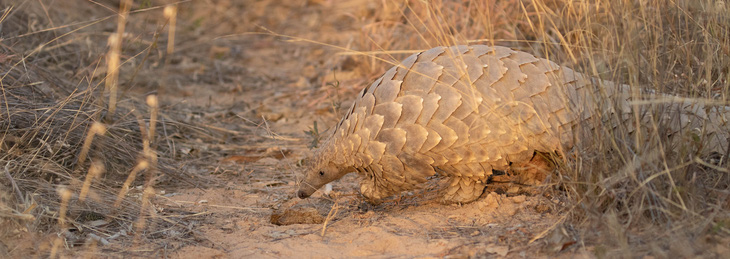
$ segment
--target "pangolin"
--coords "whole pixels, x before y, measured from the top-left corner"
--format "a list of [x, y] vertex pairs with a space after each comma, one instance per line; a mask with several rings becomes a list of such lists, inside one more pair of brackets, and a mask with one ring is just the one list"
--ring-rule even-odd
[[[412, 55], [386, 72], [370, 86], [362, 90], [347, 113], [334, 129], [333, 133], [315, 152], [297, 192], [298, 197], [307, 198], [323, 185], [352, 172], [357, 172], [364, 176], [360, 184], [360, 193], [371, 202], [376, 203], [391, 195], [416, 188], [437, 172], [447, 179], [442, 191], [442, 201], [446, 203], [465, 203], [473, 201], [481, 195], [493, 170], [507, 170], [511, 165], [528, 163], [536, 153], [562, 154], [581, 139], [576, 128], [592, 128], [591, 119], [611, 116], [631, 125], [636, 113], [629, 113], [632, 93], [630, 87], [589, 77], [545, 59], [523, 52], [500, 46], [473, 45], [468, 46], [438, 47]], [[687, 127], [700, 127], [708, 148], [725, 154], [728, 140], [730, 109], [725, 106], [706, 107], [700, 102], [658, 94], [650, 94], [653, 99], [663, 99], [667, 118], [679, 118], [667, 132], [669, 136]], [[713, 123], [703, 123], [706, 119]]]

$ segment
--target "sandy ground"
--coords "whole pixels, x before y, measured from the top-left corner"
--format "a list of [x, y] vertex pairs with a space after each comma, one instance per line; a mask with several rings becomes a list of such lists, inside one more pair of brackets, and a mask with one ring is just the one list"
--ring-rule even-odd
[[[161, 87], [159, 96], [167, 110], [193, 111], [189, 121], [216, 128], [228, 135], [223, 143], [200, 138], [182, 145], [179, 159], [192, 161], [189, 169], [212, 175], [225, 184], [218, 187], [168, 190], [156, 199], [160, 207], [188, 211], [205, 217], [192, 230], [196, 241], [170, 245], [164, 255], [183, 258], [238, 257], [275, 258], [285, 257], [326, 258], [351, 257], [443, 257], [447, 256], [528, 257], [560, 251], [585, 251], [585, 247], [574, 246], [570, 238], [559, 235], [550, 241], [529, 242], [536, 237], [545, 236], [555, 229], [561, 217], [551, 209], [561, 201], [537, 195], [510, 193], [489, 193], [477, 202], [464, 205], [443, 205], [436, 202], [433, 183], [427, 190], [404, 194], [376, 207], [364, 203], [357, 192], [357, 176], [351, 175], [334, 183], [332, 193], [324, 195], [320, 192], [310, 199], [300, 200], [293, 196], [301, 171], [299, 162], [312, 152], [307, 146], [312, 140], [304, 134], [317, 120], [321, 131], [337, 123], [339, 115], [332, 112], [332, 103], [342, 101], [341, 107], [348, 107], [356, 92], [371, 80], [353, 72], [357, 62], [336, 54], [338, 50], [309, 43], [283, 41], [278, 37], [250, 35], [214, 40], [196, 47], [204, 51], [182, 50], [176, 54], [181, 63], [221, 52], [221, 59], [189, 65], [193, 72], [170, 71], [170, 80], [179, 84]], [[348, 38], [359, 37], [357, 21], [341, 16], [327, 17], [326, 13], [342, 13], [362, 11], [346, 2], [338, 5], [334, 1], [323, 4], [293, 4], [269, 9], [303, 19], [302, 24], [294, 20], [272, 21], [262, 25], [277, 32], [326, 42], [335, 39], [339, 45]], [[307, 217], [315, 224], [272, 225], [272, 215], [284, 224]], [[341, 88], [326, 85], [335, 83], [336, 76]], [[281, 17], [273, 14], [269, 19]]]

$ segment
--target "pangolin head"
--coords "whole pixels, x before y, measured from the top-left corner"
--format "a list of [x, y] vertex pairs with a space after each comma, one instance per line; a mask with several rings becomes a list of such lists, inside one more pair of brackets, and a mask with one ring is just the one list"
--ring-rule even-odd
[[331, 157], [337, 155], [344, 155], [342, 154], [335, 154], [331, 152], [326, 152], [329, 150], [318, 150], [313, 158], [311, 163], [305, 167], [305, 177], [299, 184], [299, 189], [296, 194], [299, 198], [303, 199], [309, 197], [317, 190], [326, 184], [336, 180], [353, 171], [353, 168], [340, 165], [338, 165], [331, 161]]

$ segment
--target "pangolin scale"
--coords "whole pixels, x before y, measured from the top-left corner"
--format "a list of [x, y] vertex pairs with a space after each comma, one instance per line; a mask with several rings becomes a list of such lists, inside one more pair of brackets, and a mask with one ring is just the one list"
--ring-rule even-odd
[[[411, 55], [363, 90], [331, 135], [315, 153], [297, 192], [297, 197], [306, 198], [322, 186], [351, 172], [358, 172], [365, 176], [361, 183], [360, 193], [370, 201], [376, 203], [388, 196], [417, 187], [437, 172], [448, 179], [441, 193], [445, 203], [465, 203], [477, 199], [482, 193], [493, 170], [507, 170], [511, 165], [527, 163], [537, 152], [562, 154], [580, 140], [577, 127], [592, 129], [596, 118], [611, 116], [630, 125], [634, 117], [630, 112], [631, 87], [588, 77], [548, 60], [523, 52], [497, 46], [473, 45], [467, 46], [439, 47]], [[677, 99], [663, 103], [666, 118], [680, 118], [666, 134], [671, 135], [689, 127], [702, 127], [707, 149], [726, 154], [730, 109], [725, 106], [707, 107], [700, 102]], [[672, 99], [667, 95], [653, 94], [652, 98]], [[713, 123], [703, 123], [706, 119]]]

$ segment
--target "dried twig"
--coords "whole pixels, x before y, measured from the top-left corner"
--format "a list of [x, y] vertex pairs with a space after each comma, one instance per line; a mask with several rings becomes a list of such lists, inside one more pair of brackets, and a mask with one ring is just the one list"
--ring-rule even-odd
[[10, 160], [5, 166], [4, 169], [6, 176], [10, 182], [18, 197], [18, 200], [22, 202], [23, 203], [25, 203], [25, 200], [22, 194], [22, 193], [10, 173], [8, 168], [11, 162]]

